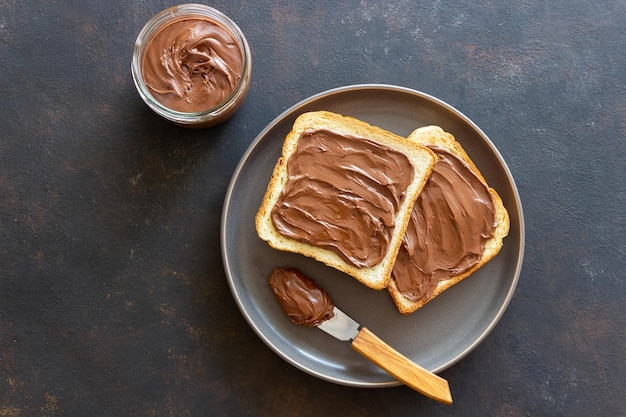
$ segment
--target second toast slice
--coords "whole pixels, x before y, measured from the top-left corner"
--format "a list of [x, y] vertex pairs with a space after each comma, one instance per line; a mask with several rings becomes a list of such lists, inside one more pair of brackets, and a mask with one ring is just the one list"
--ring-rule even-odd
[[498, 193], [488, 186], [483, 176], [454, 136], [437, 126], [427, 126], [414, 130], [407, 139], [412, 142], [427, 146], [438, 155], [439, 160], [429, 180], [415, 204], [409, 225], [390, 280], [387, 288], [400, 312], [406, 314], [415, 311], [444, 291], [466, 278], [490, 260], [498, 253], [509, 230], [510, 222], [508, 214]]

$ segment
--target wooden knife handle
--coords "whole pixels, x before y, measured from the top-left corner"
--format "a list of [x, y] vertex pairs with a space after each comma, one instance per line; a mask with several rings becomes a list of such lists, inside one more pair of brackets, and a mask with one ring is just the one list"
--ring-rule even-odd
[[411, 361], [388, 345], [368, 329], [364, 327], [359, 332], [357, 336], [352, 343], [352, 348], [367, 358], [398, 380], [415, 390], [428, 397], [445, 404], [452, 404], [452, 398], [448, 382], [444, 379], [430, 372]]

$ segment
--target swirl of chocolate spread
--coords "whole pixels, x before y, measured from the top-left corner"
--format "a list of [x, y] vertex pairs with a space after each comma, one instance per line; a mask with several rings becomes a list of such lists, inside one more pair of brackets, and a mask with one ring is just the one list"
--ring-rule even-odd
[[272, 212], [272, 222], [279, 233], [296, 240], [333, 251], [349, 263], [357, 267], [370, 267], [380, 262], [387, 252], [395, 225], [395, 217], [406, 195], [406, 190], [413, 177], [413, 166], [405, 155], [385, 145], [376, 143], [365, 138], [342, 134], [324, 129], [304, 131], [296, 149], [287, 163], [288, 179]]
[[416, 202], [392, 273], [399, 289], [406, 298], [415, 301], [431, 296], [441, 281], [465, 272], [478, 263], [482, 255], [485, 242], [491, 237], [496, 226], [495, 209], [491, 194], [486, 184], [478, 178], [465, 162], [442, 147], [429, 146], [439, 156], [434, 170]]
[[276, 268], [270, 276], [268, 282], [270, 287], [274, 293], [283, 311], [293, 323], [309, 327], [314, 327], [334, 316], [333, 310], [334, 306], [327, 293], [312, 280], [296, 269], [286, 268]]
[[142, 76], [149, 91], [161, 104], [176, 111], [193, 113], [211, 109], [225, 100], [235, 89], [243, 73], [243, 64], [242, 51], [231, 33], [221, 25], [209, 19], [199, 17], [175, 21], [158, 32], [149, 42], [145, 50], [142, 67]]

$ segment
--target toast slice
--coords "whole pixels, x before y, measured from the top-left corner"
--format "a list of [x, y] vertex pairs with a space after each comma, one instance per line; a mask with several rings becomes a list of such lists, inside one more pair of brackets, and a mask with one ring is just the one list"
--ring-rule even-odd
[[[398, 259], [387, 288], [399, 311], [404, 314], [412, 313], [443, 292], [472, 274], [495, 256], [502, 247], [503, 239], [508, 234], [510, 225], [509, 215], [496, 191], [488, 186], [483, 176], [454, 136], [437, 126], [426, 126], [415, 130], [406, 138], [411, 142], [431, 147], [439, 155], [445, 155], [445, 151], [459, 159], [460, 166], [465, 165], [483, 185], [481, 191], [484, 198], [470, 200], [472, 205], [482, 205], [491, 198], [493, 217], [492, 229], [483, 236], [474, 236], [484, 217], [459, 221], [459, 229], [453, 234], [459, 237], [474, 232], [473, 242], [478, 241], [478, 250], [464, 257], [462, 263], [448, 269], [432, 271], [432, 259], [441, 256], [436, 262], [444, 263], [443, 259], [452, 246], [450, 240], [456, 239], [454, 235], [437, 234], [450, 225], [437, 224], [433, 219], [439, 217], [431, 212], [432, 207], [446, 204], [446, 197], [434, 190], [438, 169], [437, 164], [432, 175], [415, 204], [412, 218], [407, 230], [404, 242], [399, 252]], [[450, 193], [459, 192], [460, 187], [442, 188]], [[417, 243], [416, 232], [422, 234], [422, 243]], [[426, 233], [430, 234], [429, 244], [424, 244]], [[398, 283], [398, 279], [403, 279], [404, 293]], [[411, 285], [407, 285], [406, 276], [411, 276]], [[418, 216], [418, 210], [424, 211]], [[437, 230], [431, 233], [431, 227]]]
[[[350, 275], [368, 287], [379, 290], [386, 287], [416, 198], [425, 184], [437, 160], [435, 154], [427, 148], [407, 140], [383, 129], [353, 118], [325, 111], [303, 113], [295, 121], [283, 143], [282, 154], [276, 164], [264, 197], [255, 219], [255, 225], [259, 237], [275, 249], [297, 253], [310, 257]], [[402, 174], [394, 174], [392, 169], [388, 170], [391, 176], [400, 176], [408, 184], [395, 204], [394, 210], [386, 215], [391, 219], [372, 218], [358, 224], [371, 222], [374, 226], [389, 225], [387, 245], [383, 245], [378, 259], [372, 264], [372, 258], [356, 261], [332, 245], [355, 238], [356, 232], [346, 225], [348, 220], [361, 215], [362, 207], [372, 202], [362, 199], [356, 206], [338, 207], [334, 204], [353, 197], [343, 195], [352, 193], [352, 185], [345, 187], [332, 184], [330, 193], [338, 192], [339, 197], [327, 198], [328, 190], [324, 192], [319, 202], [315, 201], [295, 207], [306, 216], [307, 221], [314, 219], [302, 233], [311, 235], [319, 226], [324, 230], [339, 229], [347, 238], [333, 236], [323, 243], [311, 242], [306, 239], [282, 233], [277, 229], [273, 212], [283, 209], [282, 200], [292, 198], [290, 174], [298, 166], [310, 165], [310, 175], [315, 177], [319, 171], [323, 177], [326, 169], [334, 170], [338, 163], [329, 161], [326, 152], [313, 150], [302, 163], [294, 162], [294, 167], [290, 168], [290, 162], [300, 158], [298, 148], [311, 142], [311, 135], [336, 135], [340, 138], [348, 138], [354, 142], [357, 151], [371, 145], [383, 148], [401, 159], [408, 159], [408, 169]], [[368, 173], [379, 168], [379, 161], [383, 166], [388, 158], [382, 157], [375, 163], [369, 162], [356, 167], [356, 175], [352, 169], [334, 171], [335, 180], [342, 183], [347, 178], [363, 175], [360, 183], [370, 181]], [[362, 241], [363, 246], [373, 246], [375, 240], [361, 233], [356, 237]], [[390, 188], [395, 184], [376, 184], [375, 187]], [[375, 193], [375, 200], [382, 193]]]

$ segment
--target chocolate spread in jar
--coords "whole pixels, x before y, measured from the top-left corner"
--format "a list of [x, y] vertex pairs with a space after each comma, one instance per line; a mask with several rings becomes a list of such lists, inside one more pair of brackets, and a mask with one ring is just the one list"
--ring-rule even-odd
[[306, 130], [299, 141], [297, 148], [287, 163], [287, 182], [271, 214], [274, 227], [282, 234], [292, 239], [330, 250], [342, 257], [345, 261], [359, 268], [373, 266], [380, 262], [386, 254], [395, 225], [395, 218], [406, 195], [406, 190], [413, 177], [413, 167], [405, 155], [386, 146], [360, 137], [340, 134], [329, 130]]
[[445, 149], [431, 145], [430, 148], [439, 158], [427, 183], [416, 201], [392, 274], [400, 291], [406, 298], [415, 301], [431, 296], [441, 281], [463, 273], [478, 263], [483, 252], [485, 241], [491, 237], [496, 226], [495, 209], [491, 194], [487, 186], [474, 173], [466, 163]]
[[314, 327], [334, 316], [333, 310], [334, 306], [327, 293], [312, 280], [296, 269], [282, 268], [276, 268], [271, 274], [268, 282], [270, 287], [274, 293], [283, 311], [293, 323], [309, 327]]
[[243, 64], [242, 51], [231, 33], [219, 24], [209, 19], [198, 16], [173, 22], [162, 29], [149, 41], [144, 53], [142, 67], [142, 76], [146, 86], [155, 99], [165, 106], [176, 111], [192, 113], [210, 109], [220, 104], [234, 91], [243, 73]]

